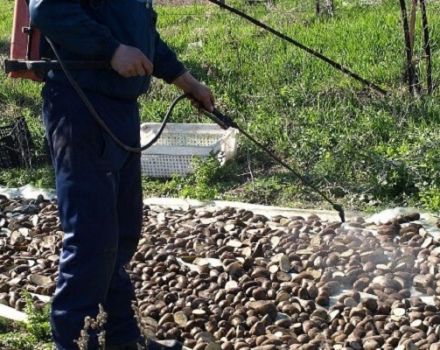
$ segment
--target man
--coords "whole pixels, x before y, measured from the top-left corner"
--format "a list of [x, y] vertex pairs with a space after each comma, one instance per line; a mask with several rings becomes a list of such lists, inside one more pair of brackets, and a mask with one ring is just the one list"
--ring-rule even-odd
[[[133, 287], [124, 267], [130, 260], [136, 249], [140, 235], [142, 216], [142, 199], [139, 154], [125, 152], [100, 128], [68, 83], [62, 71], [48, 72], [43, 93], [43, 117], [56, 175], [56, 182], [60, 219], [65, 234], [56, 291], [52, 302], [51, 321], [53, 337], [58, 350], [79, 349], [74, 340], [79, 338], [86, 316], [96, 317], [99, 305], [103, 305], [108, 315], [106, 326], [106, 349], [125, 350], [141, 348], [141, 335], [130, 306], [135, 297]], [[175, 55], [161, 39], [155, 28], [156, 16], [149, 0], [30, 0], [31, 22], [46, 36], [54, 42], [63, 60], [110, 61], [113, 70], [79, 70], [71, 72], [98, 112], [117, 137], [129, 146], [138, 147], [140, 142], [140, 123], [137, 98], [148, 89], [151, 74], [175, 85], [193, 97], [193, 103], [211, 112], [214, 102], [210, 90], [194, 78], [177, 59]], [[92, 335], [87, 350], [98, 349], [98, 343], [96, 335]], [[167, 349], [154, 343], [148, 349]], [[181, 348], [176, 344], [173, 349]]]

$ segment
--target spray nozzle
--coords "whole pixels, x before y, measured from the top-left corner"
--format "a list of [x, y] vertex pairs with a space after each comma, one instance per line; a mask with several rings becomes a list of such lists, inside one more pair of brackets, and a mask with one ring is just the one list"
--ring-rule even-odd
[[342, 223], [346, 222], [345, 221], [345, 213], [343, 208], [342, 205], [338, 204], [333, 204], [334, 211], [335, 209], [338, 213]]

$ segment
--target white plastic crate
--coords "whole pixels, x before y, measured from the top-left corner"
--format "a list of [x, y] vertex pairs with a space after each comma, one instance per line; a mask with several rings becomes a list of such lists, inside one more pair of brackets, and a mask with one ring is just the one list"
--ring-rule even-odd
[[[223, 130], [216, 124], [195, 124], [187, 123], [183, 124], [173, 123], [169, 123], [164, 130], [163, 134], [154, 145], [142, 153], [141, 161], [142, 169], [142, 174], [145, 176], [159, 178], [168, 178], [174, 175], [178, 175], [182, 176], [190, 174], [193, 170], [194, 157], [205, 159], [211, 154], [217, 155], [221, 165], [235, 156], [237, 149], [237, 139], [238, 131], [234, 129]], [[141, 141], [143, 145], [149, 142], [158, 131], [160, 127], [160, 123], [145, 123], [141, 125]]]

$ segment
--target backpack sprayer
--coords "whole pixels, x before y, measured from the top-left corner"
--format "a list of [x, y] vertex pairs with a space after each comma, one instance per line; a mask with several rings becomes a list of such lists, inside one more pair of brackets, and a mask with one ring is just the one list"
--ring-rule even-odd
[[[85, 93], [71, 75], [70, 70], [99, 69], [111, 69], [109, 62], [95, 61], [65, 61], [61, 59], [55, 46], [49, 38], [45, 38], [53, 50], [56, 60], [42, 59], [40, 52], [40, 44], [43, 38], [39, 30], [31, 25], [28, 4], [28, 0], [15, 0], [13, 28], [10, 59], [6, 59], [4, 63], [5, 71], [12, 78], [22, 78], [42, 82], [46, 72], [53, 70], [62, 70], [71, 85], [96, 121], [120, 147], [129, 152], [140, 153], [153, 145], [160, 137], [170, 118], [175, 107], [180, 101], [190, 96], [185, 94], [176, 98], [169, 107], [158, 132], [148, 144], [139, 148], [128, 147], [116, 137], [99, 115]], [[207, 0], [224, 9], [241, 17], [315, 57], [323, 61], [345, 74], [367, 86], [374, 91], [382, 95], [388, 94], [385, 90], [335, 61], [310, 48], [239, 10], [216, 0]], [[203, 111], [204, 114], [225, 130], [229, 128], [235, 128], [271, 158], [290, 172], [306, 186], [318, 194], [337, 211], [342, 222], [346, 221], [343, 206], [332, 201], [327, 195], [291, 166], [271, 152], [262, 144], [244, 130], [229, 117], [214, 109], [213, 112]]]

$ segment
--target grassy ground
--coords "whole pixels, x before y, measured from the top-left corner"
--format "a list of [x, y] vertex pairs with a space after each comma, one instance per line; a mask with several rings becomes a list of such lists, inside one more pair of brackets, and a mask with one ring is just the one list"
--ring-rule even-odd
[[[439, 88], [432, 97], [410, 99], [403, 84], [404, 57], [398, 1], [387, 1], [371, 4], [366, 1], [336, 1], [335, 17], [315, 17], [313, 1], [281, 0], [273, 6], [256, 5], [250, 6], [239, 0], [232, 3], [302, 42], [335, 59], [390, 91], [390, 95], [384, 98], [377, 95], [323, 63], [238, 18], [210, 5], [193, 2], [186, 6], [157, 6], [162, 36], [173, 46], [194, 74], [211, 86], [217, 97], [218, 108], [231, 115], [250, 132], [331, 195], [353, 209], [375, 210], [379, 207], [407, 204], [420, 206], [432, 210], [440, 210], [440, 119]], [[160, 195], [231, 199], [260, 203], [309, 207], [326, 207], [316, 196], [304, 191], [297, 180], [272, 163], [243, 138], [238, 159], [222, 170], [212, 161], [199, 165], [199, 171], [191, 178], [166, 181], [145, 179], [145, 195]], [[3, 116], [25, 115], [39, 147], [41, 138], [39, 85], [27, 82], [13, 82], [0, 75], [0, 109]], [[156, 80], [149, 94], [140, 99], [143, 121], [160, 121], [171, 99], [178, 94], [176, 89]], [[0, 171], [0, 184], [16, 185], [30, 182], [42, 186], [52, 186], [52, 172], [48, 167], [33, 172], [15, 171]], [[435, 15], [440, 9], [439, 1], [431, 1], [428, 5], [433, 47], [434, 81], [440, 82], [440, 17]], [[11, 22], [12, 0], [0, 2], [0, 51], [5, 55]], [[178, 107], [176, 121], [194, 122], [203, 119], [195, 115], [189, 104]], [[423, 59], [420, 64], [420, 79], [425, 80]], [[421, 40], [417, 37], [417, 52], [421, 52]]]
[[14, 323], [0, 317], [0, 349], [9, 350], [48, 350], [52, 349], [50, 327], [48, 320], [49, 318], [49, 307], [45, 307], [41, 309], [35, 307], [29, 295], [25, 295], [27, 304], [25, 310], [28, 317], [28, 321], [26, 324], [18, 322]]

